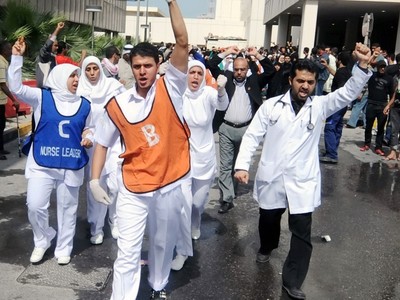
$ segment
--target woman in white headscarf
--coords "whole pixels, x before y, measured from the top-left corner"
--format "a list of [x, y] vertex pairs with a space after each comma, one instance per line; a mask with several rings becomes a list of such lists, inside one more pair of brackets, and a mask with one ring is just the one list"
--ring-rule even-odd
[[32, 226], [35, 246], [30, 259], [33, 264], [41, 261], [52, 240], [56, 236], [56, 232], [49, 224], [49, 215], [48, 210], [52, 190], [56, 188], [57, 200], [57, 241], [54, 255], [61, 266], [70, 263], [76, 224], [79, 190], [83, 182], [84, 172], [84, 167], [88, 162], [88, 156], [85, 149], [93, 146], [91, 126], [91, 114], [89, 101], [76, 95], [80, 68], [69, 64], [58, 65], [51, 71], [46, 82], [47, 89], [34, 88], [22, 85], [22, 74], [23, 54], [25, 50], [25, 43], [21, 37], [14, 45], [12, 51], [12, 57], [8, 75], [10, 80], [10, 90], [20, 99], [32, 106], [36, 127], [31, 148], [30, 148], [27, 160], [25, 175], [28, 180], [27, 195], [28, 218]]
[[[109, 222], [113, 238], [118, 238], [118, 231], [116, 221], [116, 201], [118, 189], [116, 179], [116, 172], [119, 160], [118, 156], [121, 152], [121, 145], [118, 139], [116, 144], [108, 150], [106, 163], [101, 177], [98, 183], [106, 190], [108, 190], [110, 198], [112, 201], [110, 205], [97, 202], [93, 197], [88, 184], [87, 187], [87, 216], [90, 227], [91, 236], [90, 240], [92, 244], [97, 245], [103, 243], [104, 234], [103, 229], [108, 207], [109, 215]], [[104, 74], [100, 61], [97, 57], [89, 56], [84, 59], [82, 66], [82, 74], [79, 80], [77, 94], [86, 98], [91, 102], [93, 123], [97, 125], [101, 123], [105, 105], [110, 98], [119, 94], [125, 90], [124, 86], [117, 80], [113, 78], [107, 78]], [[90, 169], [94, 146], [89, 152], [90, 161], [86, 168], [86, 175], [90, 177]]]
[[201, 217], [208, 199], [210, 189], [215, 177], [217, 169], [215, 146], [212, 127], [212, 121], [216, 110], [224, 110], [228, 107], [229, 101], [225, 89], [225, 85], [227, 80], [225, 76], [221, 75], [217, 78], [217, 90], [207, 85], [205, 80], [206, 74], [206, 69], [203, 63], [197, 60], [191, 60], [188, 64], [188, 86], [184, 95], [183, 108], [183, 115], [191, 131], [190, 139], [191, 173], [191, 179], [188, 185], [187, 201], [188, 205], [182, 213], [182, 217], [181, 236], [178, 241], [176, 248], [177, 255], [173, 261], [171, 268], [176, 271], [181, 269], [188, 256], [192, 256], [192, 239], [196, 240], [200, 238], [201, 230], [200, 232]]

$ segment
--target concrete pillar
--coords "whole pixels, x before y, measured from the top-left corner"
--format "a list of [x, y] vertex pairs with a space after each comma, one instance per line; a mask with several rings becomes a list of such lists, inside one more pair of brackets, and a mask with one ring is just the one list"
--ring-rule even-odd
[[281, 14], [279, 17], [278, 24], [277, 45], [278, 43], [279, 47], [284, 46], [286, 46], [286, 43], [288, 39], [287, 33], [288, 35], [289, 17], [289, 16], [285, 14]]
[[[395, 49], [395, 54], [400, 53], [400, 13], [399, 16], [398, 25], [396, 38]], [[397, 63], [399, 63], [398, 61]]]
[[300, 40], [298, 52], [301, 58], [303, 55], [303, 47], [309, 47], [311, 53], [311, 49], [315, 46], [315, 33], [317, 32], [316, 27], [317, 23], [318, 7], [318, 0], [306, 0], [303, 5], [302, 12], [301, 29], [300, 36]]
[[271, 45], [272, 29], [272, 25], [265, 25], [265, 29], [264, 44], [264, 48], [268, 49], [268, 51]]
[[359, 20], [359, 18], [349, 18], [347, 21], [346, 25], [346, 29], [345, 36], [344, 45], [346, 48], [347, 49], [353, 49], [356, 42], [357, 42], [358, 36], [358, 32], [353, 28], [357, 28]]

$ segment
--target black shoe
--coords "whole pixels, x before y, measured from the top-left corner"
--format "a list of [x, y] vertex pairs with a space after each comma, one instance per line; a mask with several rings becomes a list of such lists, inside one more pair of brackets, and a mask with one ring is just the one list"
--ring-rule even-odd
[[301, 289], [294, 287], [288, 287], [284, 285], [282, 285], [282, 288], [286, 291], [289, 296], [295, 299], [306, 299], [306, 295], [305, 294]]
[[150, 299], [158, 299], [163, 300], [167, 299], [167, 294], [165, 290], [166, 289], [159, 290], [161, 291], [156, 291], [152, 289], [151, 292]]
[[232, 202], [228, 202], [224, 201], [223, 202], [220, 207], [218, 211], [218, 213], [222, 214], [227, 213], [230, 209], [234, 207], [233, 203]]
[[256, 262], [263, 263], [265, 263], [269, 261], [270, 259], [271, 252], [270, 252], [267, 254], [263, 254], [259, 252], [258, 252], [256, 256]]
[[0, 160], [7, 160], [7, 157], [4, 155], [0, 155]]
[[354, 129], [356, 128], [350, 125], [346, 124], [345, 127], [346, 128], [350, 129]]
[[333, 164], [337, 164], [338, 162], [338, 160], [336, 159], [331, 158], [327, 156], [323, 156], [319, 158], [320, 162], [322, 163]]
[[10, 153], [10, 152], [6, 150], [0, 150], [0, 154], [5, 155], [11, 154]]

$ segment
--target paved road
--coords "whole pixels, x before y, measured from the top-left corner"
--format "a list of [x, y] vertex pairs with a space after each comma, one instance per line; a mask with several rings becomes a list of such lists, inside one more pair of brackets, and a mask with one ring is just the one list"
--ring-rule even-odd
[[[311, 300], [322, 300], [365, 299], [378, 300], [400, 299], [400, 223], [399, 162], [386, 162], [371, 152], [363, 153], [358, 150], [363, 138], [363, 129], [345, 129], [340, 152], [339, 165], [322, 165], [321, 169], [323, 178], [322, 205], [313, 215], [313, 241], [314, 249], [310, 269], [303, 289]], [[91, 246], [88, 239], [88, 226], [85, 220], [85, 196], [81, 193], [75, 244], [71, 265], [60, 267], [53, 258], [54, 244], [42, 264], [33, 266], [28, 261], [33, 247], [32, 234], [26, 214], [26, 181], [23, 177], [25, 158], [18, 158], [16, 140], [6, 145], [7, 150], [14, 150], [7, 161], [0, 161], [0, 268], [1, 272], [0, 287], [0, 299], [27, 299], [31, 300], [54, 299], [64, 300], [83, 299], [110, 299], [112, 263], [116, 256], [117, 247], [107, 227], [104, 244], [100, 246]], [[225, 215], [217, 214], [218, 192], [215, 185], [212, 190], [209, 203], [205, 212], [201, 238], [194, 243], [194, 257], [189, 258], [181, 271], [171, 273], [168, 290], [172, 299], [184, 300], [223, 299], [241, 300], [246, 299], [289, 299], [281, 290], [281, 268], [287, 253], [290, 235], [285, 214], [282, 224], [282, 234], [279, 248], [273, 252], [270, 263], [259, 264], [254, 261], [258, 246], [258, 235], [257, 231], [258, 209], [251, 197], [251, 183], [241, 187], [239, 196], [235, 202], [235, 208]], [[142, 273], [142, 281], [138, 299], [149, 299], [149, 289], [146, 281], [147, 270], [144, 266]], [[54, 198], [50, 208], [52, 225], [56, 224]], [[327, 243], [319, 238], [327, 233], [333, 241]], [[143, 257], [147, 255], [147, 243], [145, 239]], [[254, 168], [251, 173], [254, 179]]]

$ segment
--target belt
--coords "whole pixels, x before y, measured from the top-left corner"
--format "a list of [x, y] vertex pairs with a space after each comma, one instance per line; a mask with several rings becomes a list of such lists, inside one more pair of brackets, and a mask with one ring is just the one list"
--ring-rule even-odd
[[228, 125], [235, 128], [239, 128], [249, 125], [251, 122], [251, 120], [248, 121], [243, 123], [235, 123], [224, 120], [223, 122]]

